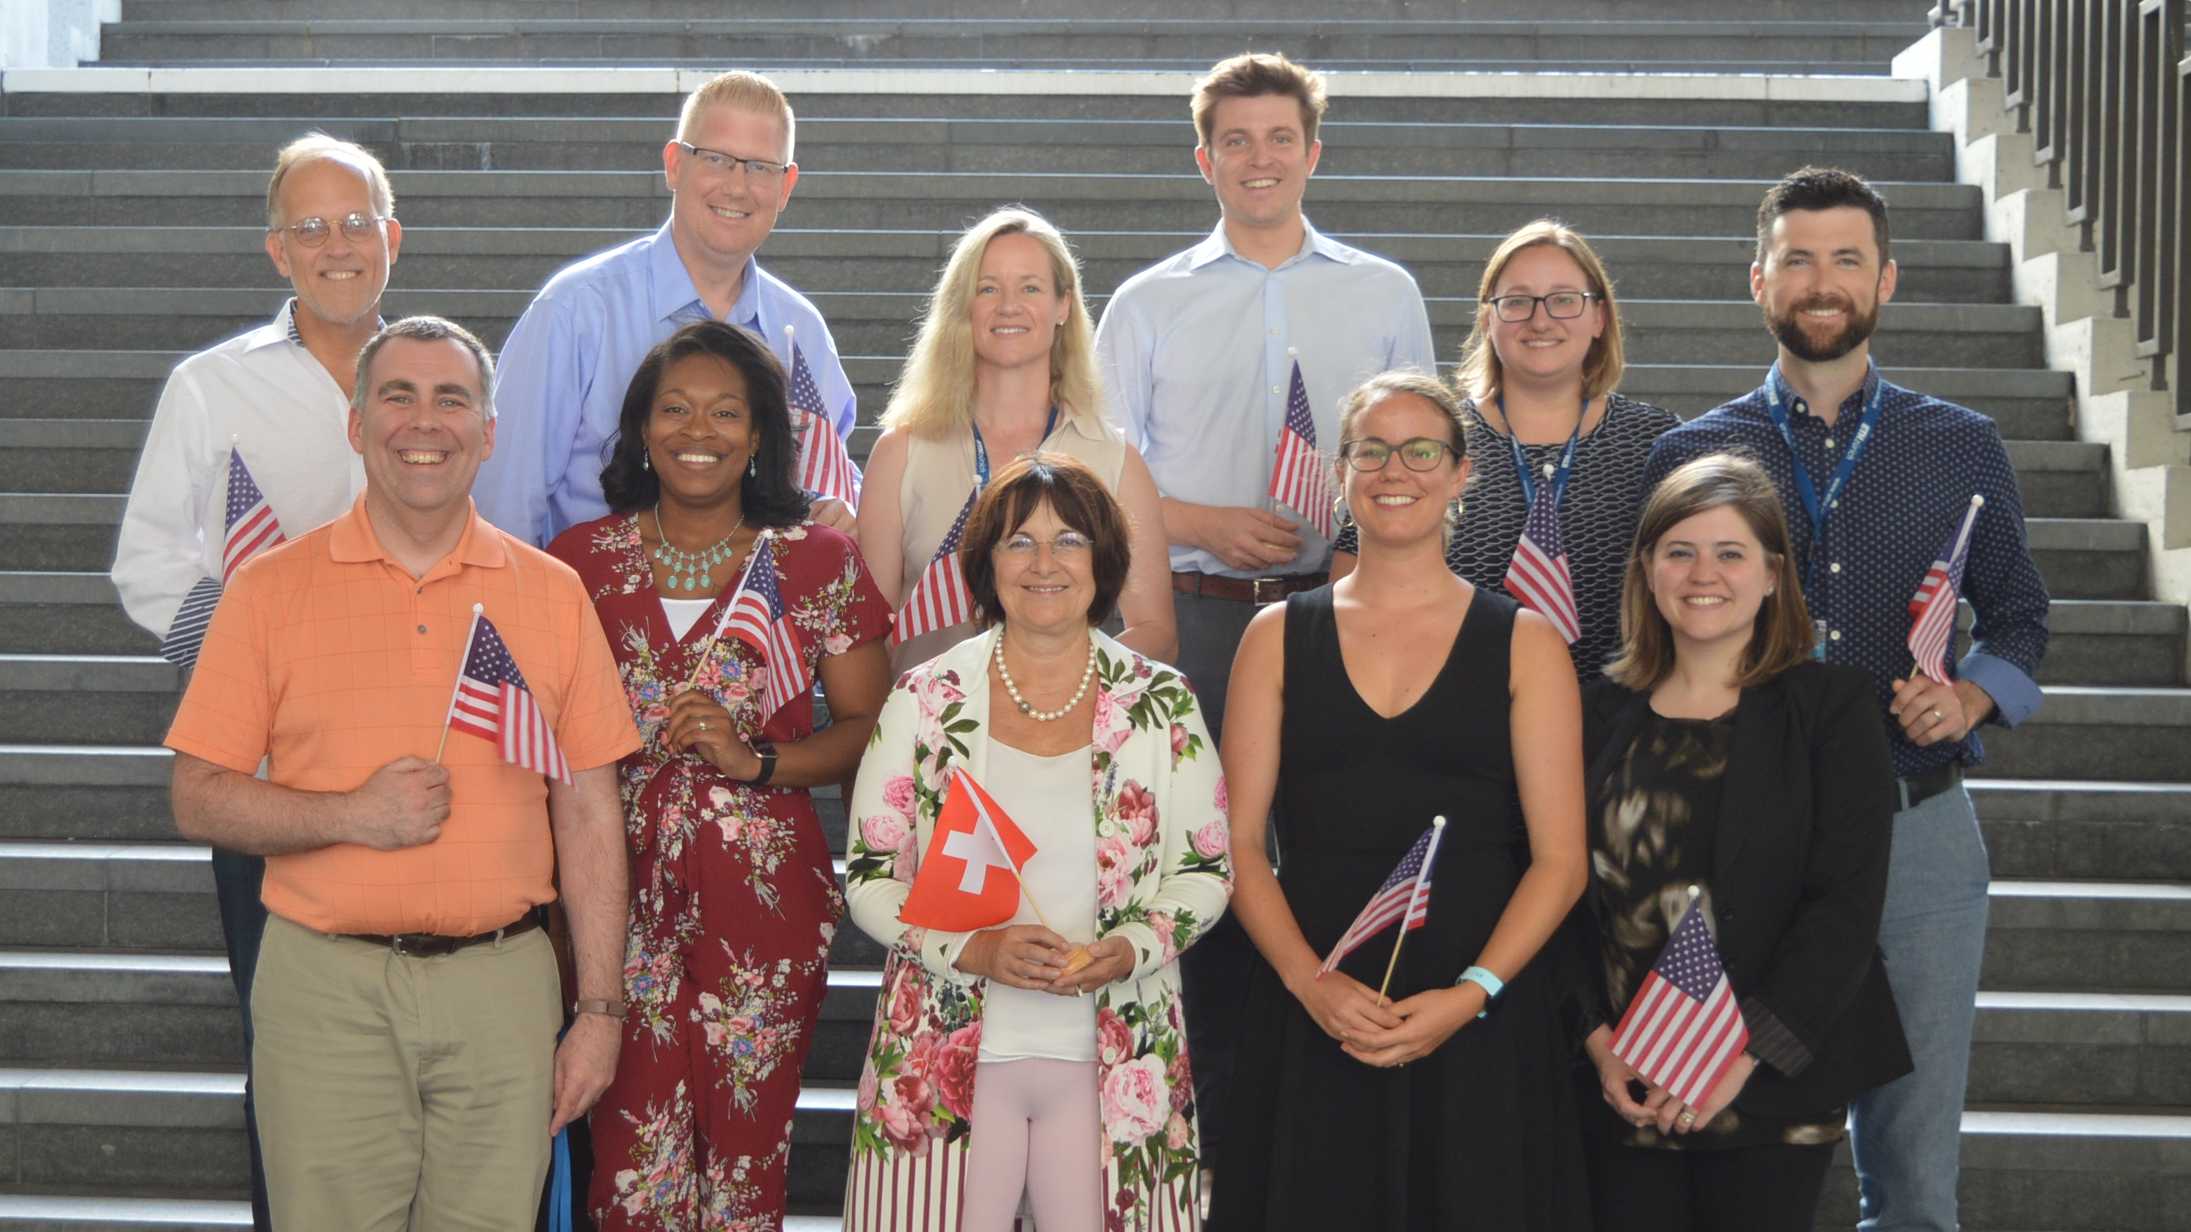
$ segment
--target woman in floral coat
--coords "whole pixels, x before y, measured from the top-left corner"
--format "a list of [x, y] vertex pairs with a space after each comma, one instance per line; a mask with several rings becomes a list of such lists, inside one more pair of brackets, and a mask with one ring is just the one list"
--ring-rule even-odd
[[[595, 1162], [587, 1204], [603, 1232], [763, 1232], [783, 1224], [790, 1134], [801, 1074], [826, 987], [827, 953], [843, 904], [808, 786], [842, 780], [866, 743], [889, 680], [881, 639], [889, 614], [848, 537], [805, 520], [806, 501], [795, 484], [783, 369], [757, 338], [732, 326], [709, 321], [684, 328], [649, 353], [632, 381], [603, 487], [613, 514], [568, 529], [549, 550], [577, 570], [599, 612], [645, 743], [619, 766], [632, 873], [622, 1053], [614, 1080], [591, 1115]], [[718, 631], [740, 595], [767, 597], [789, 635], [796, 663], [774, 664], [745, 637]], [[828, 687], [833, 725], [816, 732], [810, 686], [779, 686], [776, 666]]]
[[[984, 492], [967, 525], [961, 557], [976, 604], [1002, 621], [902, 676], [886, 702], [853, 795], [847, 883], [853, 921], [890, 948], [860, 1084], [844, 1221], [848, 1232], [977, 1232], [1008, 1227], [1024, 1181], [1042, 1230], [1198, 1228], [1199, 1153], [1176, 959], [1224, 911], [1230, 887], [1225, 788], [1196, 700], [1180, 675], [1097, 632], [1125, 578], [1125, 520], [1094, 474], [1062, 455], [1036, 454], [1013, 464]], [[898, 919], [955, 769], [981, 783], [1038, 847], [1023, 872], [1056, 930], [1030, 922], [965, 934], [908, 926]]]

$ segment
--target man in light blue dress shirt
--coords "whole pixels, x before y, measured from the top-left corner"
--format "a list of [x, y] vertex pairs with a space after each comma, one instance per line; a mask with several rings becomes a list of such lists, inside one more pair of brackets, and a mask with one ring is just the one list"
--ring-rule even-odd
[[[1162, 493], [1180, 635], [1179, 666], [1189, 675], [1215, 737], [1220, 729], [1233, 654], [1257, 606], [1322, 584], [1331, 543], [1299, 518], [1273, 510], [1268, 494], [1295, 361], [1299, 364], [1320, 448], [1328, 459], [1336, 448], [1338, 406], [1344, 394], [1369, 376], [1398, 367], [1435, 372], [1434, 347], [1424, 304], [1413, 278], [1397, 265], [1324, 237], [1310, 225], [1300, 205], [1321, 150], [1316, 131], [1326, 103], [1321, 78], [1280, 55], [1251, 53], [1219, 63], [1197, 86], [1192, 109], [1198, 135], [1195, 161], [1217, 196], [1222, 221], [1206, 240], [1132, 277], [1109, 299], [1096, 340], [1109, 392], [1124, 433], [1142, 452]], [[1223, 1133], [1238, 1009], [1255, 953], [1229, 916], [1182, 958], [1205, 1159]]]
[[542, 546], [570, 526], [608, 513], [598, 477], [618, 423], [626, 387], [647, 351], [686, 324], [712, 318], [753, 329], [790, 365], [784, 326], [789, 325], [837, 432], [848, 437], [855, 421], [855, 397], [826, 324], [812, 302], [759, 267], [753, 256], [772, 230], [796, 183], [793, 112], [779, 89], [759, 74], [731, 71], [698, 87], [686, 101], [676, 137], [663, 146], [664, 173], [674, 199], [669, 220], [654, 233], [586, 258], [556, 273], [530, 304], [501, 350], [494, 399], [500, 415], [498, 449], [480, 471], [474, 494], [481, 514], [492, 524]]

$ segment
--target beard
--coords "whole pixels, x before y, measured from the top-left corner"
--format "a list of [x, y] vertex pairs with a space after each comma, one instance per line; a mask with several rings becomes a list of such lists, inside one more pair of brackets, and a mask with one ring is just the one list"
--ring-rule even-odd
[[1847, 322], [1840, 331], [1822, 341], [1816, 341], [1806, 331], [1800, 314], [1811, 307], [1840, 307], [1842, 302], [1833, 299], [1815, 297], [1792, 306], [1781, 316], [1773, 316], [1768, 309], [1766, 320], [1771, 333], [1790, 353], [1807, 362], [1822, 363], [1840, 359], [1867, 341], [1878, 325], [1879, 306], [1876, 299], [1866, 312], [1850, 302]]

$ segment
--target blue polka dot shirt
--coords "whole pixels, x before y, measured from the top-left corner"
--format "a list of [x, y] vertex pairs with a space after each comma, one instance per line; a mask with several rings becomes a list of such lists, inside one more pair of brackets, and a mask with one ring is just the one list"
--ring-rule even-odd
[[[1785, 382], [1778, 387], [1799, 455], [1793, 460], [1769, 412], [1763, 387], [1658, 437], [1645, 471], [1646, 492], [1685, 461], [1716, 452], [1744, 453], [1764, 465], [1782, 496], [1811, 615], [1825, 627], [1825, 660], [1862, 667], [1872, 673], [1883, 709], [1892, 698], [1892, 681], [1909, 676], [1913, 665], [1907, 642], [1910, 598], [1935, 559], [1950, 546], [1974, 492], [1986, 500], [1975, 521], [1961, 593], [1977, 614], [1969, 652], [1957, 661], [1957, 632], [1947, 654], [1951, 678], [1967, 679], [1986, 691], [1997, 707], [1993, 720], [2012, 727], [2036, 711], [2042, 697], [2035, 678], [2048, 643], [2049, 594], [2027, 547], [2023, 506], [2012, 466], [1994, 421], [1969, 409], [1886, 382], [1879, 423], [1816, 543], [1790, 468], [1799, 461], [1822, 497], [1880, 376], [1875, 366], [1862, 387], [1841, 405], [1830, 427]], [[1896, 774], [1909, 778], [1954, 762], [1975, 766], [1984, 756], [1976, 730], [1964, 740], [1918, 748], [1888, 721]]]

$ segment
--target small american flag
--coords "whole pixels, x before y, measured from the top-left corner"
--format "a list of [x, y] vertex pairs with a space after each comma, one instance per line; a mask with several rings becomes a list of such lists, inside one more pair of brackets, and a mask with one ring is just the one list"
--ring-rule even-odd
[[895, 618], [890, 644], [899, 644], [930, 632], [958, 625], [974, 619], [974, 602], [957, 552], [980, 489], [973, 490]]
[[1419, 838], [1335, 944], [1319, 968], [1319, 976], [1336, 968], [1348, 955], [1395, 920], [1404, 917], [1403, 931], [1419, 928], [1427, 921], [1431, 873], [1443, 828], [1442, 817]]
[[1558, 524], [1556, 486], [1548, 481], [1539, 483], [1503, 583], [1513, 598], [1546, 616], [1570, 646], [1580, 639], [1579, 615], [1571, 575]]
[[1269, 492], [1270, 498], [1301, 513], [1323, 538], [1330, 539], [1334, 534], [1334, 500], [1329, 471], [1317, 446], [1316, 430], [1298, 359], [1292, 365], [1285, 421], [1279, 437]]
[[1908, 637], [1908, 647], [1919, 670], [1936, 682], [1946, 684], [1945, 654], [1955, 628], [1960, 586], [1968, 557], [1969, 541], [1976, 517], [1983, 504], [1983, 496], [1974, 494], [1952, 545], [1931, 565], [1908, 605], [1913, 621]]
[[800, 441], [797, 481], [800, 487], [817, 497], [837, 499], [857, 508], [862, 478], [830, 420], [819, 387], [795, 340], [793, 326], [786, 325], [785, 332], [791, 372], [788, 400]]
[[1610, 1050], [1642, 1077], [1690, 1106], [1702, 1105], [1748, 1042], [1749, 1034], [1702, 911], [1691, 904], [1616, 1028]]
[[277, 518], [237, 450], [232, 447], [229, 468], [225, 521], [226, 536], [223, 554], [222, 578], [223, 584], [247, 561], [258, 553], [285, 541]]
[[765, 537], [755, 548], [744, 578], [724, 618], [723, 632], [755, 649], [765, 663], [765, 677], [759, 709], [763, 725], [783, 706], [806, 692], [813, 682], [797, 632], [788, 617], [782, 598], [773, 537]]
[[448, 721], [449, 727], [497, 744], [502, 760], [570, 784], [573, 778], [551, 728], [494, 625], [476, 608], [465, 661], [457, 681]]

